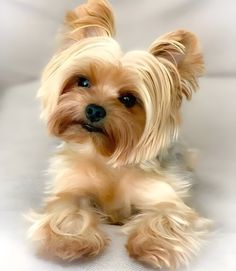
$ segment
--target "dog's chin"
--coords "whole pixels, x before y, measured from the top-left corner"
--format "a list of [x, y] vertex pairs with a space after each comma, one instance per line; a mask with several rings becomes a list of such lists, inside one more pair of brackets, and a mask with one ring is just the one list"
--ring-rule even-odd
[[82, 144], [86, 143], [88, 138], [90, 138], [91, 142], [98, 153], [105, 157], [107, 157], [111, 156], [114, 151], [115, 147], [114, 143], [105, 129], [101, 124], [99, 125], [95, 125], [89, 122], [82, 120], [78, 120], [80, 121], [74, 121], [70, 127], [72, 129], [68, 129], [69, 136], [66, 141], [70, 141]]

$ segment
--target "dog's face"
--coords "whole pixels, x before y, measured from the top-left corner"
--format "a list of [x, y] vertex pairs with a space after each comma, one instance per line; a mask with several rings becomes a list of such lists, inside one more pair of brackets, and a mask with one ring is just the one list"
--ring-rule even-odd
[[179, 123], [179, 110], [183, 95], [190, 99], [192, 91], [197, 87], [196, 78], [202, 73], [202, 58], [199, 52], [195, 36], [189, 32], [183, 31], [172, 32], [160, 38], [151, 45], [148, 51], [134, 51], [124, 54], [117, 43], [112, 37], [114, 32], [114, 23], [111, 9], [107, 2], [103, 0], [95, 1], [91, 0], [85, 5], [81, 6], [66, 16], [67, 28], [63, 48], [55, 55], [46, 68], [43, 78], [43, 83], [39, 93], [43, 103], [42, 117], [47, 121], [50, 133], [64, 140], [81, 144], [90, 142], [100, 154], [109, 158], [114, 165], [122, 165], [132, 163], [138, 163], [143, 160], [151, 159], [166, 148], [177, 134]]
[[[134, 148], [137, 144], [143, 132], [145, 124], [145, 111], [143, 101], [138, 89], [139, 79], [135, 71], [130, 70], [129, 66], [122, 59], [122, 54], [119, 49], [118, 45], [105, 39], [99, 39], [91, 40], [87, 39], [82, 45], [81, 52], [76, 50], [77, 58], [73, 56], [72, 60], [75, 64], [69, 63], [68, 70], [63, 80], [63, 86], [58, 97], [58, 101], [53, 111], [48, 120], [49, 130], [55, 135], [67, 141], [71, 141], [79, 143], [84, 143], [90, 140], [101, 154], [105, 156], [110, 156], [120, 149], [129, 152], [131, 151], [122, 148]], [[68, 52], [64, 52], [66, 57]]]

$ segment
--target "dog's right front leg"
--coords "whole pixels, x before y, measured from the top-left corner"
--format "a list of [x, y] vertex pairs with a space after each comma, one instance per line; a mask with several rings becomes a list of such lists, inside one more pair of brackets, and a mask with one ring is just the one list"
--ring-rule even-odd
[[[32, 224], [29, 230], [29, 237], [36, 245], [39, 254], [48, 255], [70, 261], [85, 256], [94, 256], [101, 252], [105, 247], [108, 240], [105, 234], [98, 228], [99, 218], [90, 203], [88, 192], [82, 182], [70, 182], [71, 174], [67, 181], [55, 182], [57, 183], [54, 188], [54, 192], [47, 200], [42, 212], [38, 213], [33, 213], [30, 218], [31, 218]], [[63, 175], [63, 179], [67, 176]]]

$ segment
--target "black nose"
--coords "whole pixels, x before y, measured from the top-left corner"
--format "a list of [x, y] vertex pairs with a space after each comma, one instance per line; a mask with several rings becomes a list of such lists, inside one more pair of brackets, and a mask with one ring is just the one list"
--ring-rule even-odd
[[106, 116], [106, 112], [104, 108], [95, 104], [90, 104], [86, 107], [85, 112], [87, 119], [91, 121], [92, 122], [97, 122], [104, 118]]

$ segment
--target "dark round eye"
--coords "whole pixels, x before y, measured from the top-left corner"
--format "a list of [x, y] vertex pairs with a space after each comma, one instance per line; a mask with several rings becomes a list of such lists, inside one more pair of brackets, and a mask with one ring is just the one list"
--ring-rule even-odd
[[129, 108], [133, 107], [136, 103], [136, 97], [132, 94], [124, 94], [122, 95], [118, 98], [120, 102], [124, 104], [127, 108]]
[[90, 82], [87, 78], [80, 76], [79, 78], [78, 76], [77, 84], [79, 87], [88, 88], [92, 87], [91, 86]]

